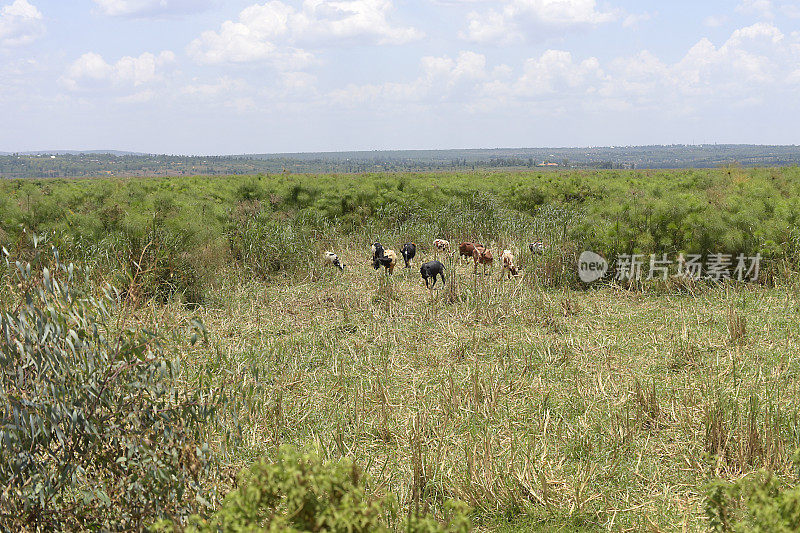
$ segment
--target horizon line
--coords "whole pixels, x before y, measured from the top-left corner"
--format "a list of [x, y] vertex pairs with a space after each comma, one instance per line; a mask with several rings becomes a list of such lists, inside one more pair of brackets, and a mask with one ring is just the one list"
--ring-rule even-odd
[[251, 152], [229, 153], [209, 153], [201, 154], [154, 152], [135, 150], [107, 149], [70, 149], [36, 150], [0, 151], [0, 156], [25, 155], [63, 155], [90, 154], [154, 156], [185, 157], [236, 157], [259, 156], [278, 156], [320, 154], [375, 153], [388, 152], [451, 152], [519, 150], [569, 150], [592, 149], [618, 150], [622, 149], [656, 147], [663, 148], [680, 147], [769, 147], [794, 148], [800, 146], [796, 144], [721, 143], [672, 143], [668, 144], [587, 145], [577, 146], [482, 147], [472, 148], [408, 148], [394, 149], [390, 148], [370, 149], [324, 150], [316, 150], [285, 152]]

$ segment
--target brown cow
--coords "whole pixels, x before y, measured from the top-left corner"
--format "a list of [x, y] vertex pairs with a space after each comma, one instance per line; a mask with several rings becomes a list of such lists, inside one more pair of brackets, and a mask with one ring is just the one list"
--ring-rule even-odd
[[459, 256], [468, 260], [473, 257], [473, 253], [476, 247], [484, 248], [482, 244], [478, 244], [471, 242], [463, 242], [459, 244]]
[[486, 249], [480, 245], [476, 245], [473, 250], [472, 254], [474, 265], [474, 273], [477, 273], [477, 265], [480, 263], [483, 267], [483, 273], [486, 274], [486, 265], [493, 265], [493, 256], [490, 250]]

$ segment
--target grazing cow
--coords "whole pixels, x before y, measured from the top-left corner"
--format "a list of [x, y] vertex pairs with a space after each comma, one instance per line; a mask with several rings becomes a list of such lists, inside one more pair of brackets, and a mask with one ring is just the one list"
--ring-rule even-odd
[[449, 256], [452, 250], [449, 241], [442, 239], [437, 239], [433, 241], [433, 246], [435, 251], [435, 255], [437, 258], [439, 253]]
[[375, 242], [372, 246], [371, 248], [373, 257], [373, 260], [384, 256], [384, 249], [381, 243], [377, 242]]
[[393, 250], [389, 249], [385, 249], [380, 257], [373, 257], [373, 267], [376, 271], [382, 266], [384, 266], [385, 270], [388, 274], [392, 274], [397, 262], [397, 258], [396, 254]]
[[541, 241], [537, 241], [535, 242], [529, 243], [529, 248], [532, 253], [537, 255], [541, 255], [544, 253], [545, 247], [544, 243]]
[[507, 271], [510, 277], [518, 275], [518, 269], [515, 264], [515, 258], [511, 250], [506, 249], [501, 256], [502, 271], [501, 272], [501, 280], [505, 275]]
[[474, 273], [477, 273], [477, 265], [480, 263], [483, 267], [484, 274], [486, 274], [486, 265], [492, 266], [493, 260], [493, 256], [490, 250], [486, 249], [480, 245], [476, 245], [473, 250], [472, 254], [474, 265]]
[[482, 244], [478, 244], [471, 242], [463, 242], [459, 244], [459, 256], [468, 260], [473, 257], [474, 250], [478, 247], [484, 248]]
[[343, 271], [344, 269], [344, 264], [340, 261], [339, 257], [334, 253], [329, 251], [325, 251], [325, 260], [330, 264], [338, 268]]
[[433, 260], [425, 263], [421, 265], [420, 270], [421, 275], [425, 282], [426, 288], [428, 288], [428, 282], [429, 278], [433, 278], [433, 285], [429, 288], [434, 289], [437, 281], [437, 276], [441, 276], [442, 284], [445, 284], [444, 266], [439, 260]]
[[410, 268], [410, 264], [411, 260], [415, 257], [416, 253], [416, 247], [414, 243], [406, 243], [401, 247], [400, 253], [405, 263], [405, 268]]

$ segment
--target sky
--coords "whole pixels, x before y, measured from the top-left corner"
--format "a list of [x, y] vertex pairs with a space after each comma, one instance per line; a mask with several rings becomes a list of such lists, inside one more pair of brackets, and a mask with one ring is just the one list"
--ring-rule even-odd
[[800, 0], [723, 0], [658, 2], [623, 0], [201, 0], [0, 0], [0, 151], [109, 149], [174, 154], [228, 154], [351, 150], [593, 146], [715, 143], [800, 144]]

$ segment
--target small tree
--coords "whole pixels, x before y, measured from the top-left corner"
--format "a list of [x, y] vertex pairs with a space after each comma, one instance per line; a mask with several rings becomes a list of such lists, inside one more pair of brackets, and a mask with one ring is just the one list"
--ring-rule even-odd
[[163, 517], [177, 518], [196, 513], [208, 498], [201, 483], [209, 471], [208, 446], [202, 443], [203, 423], [213, 415], [215, 398], [202, 393], [189, 393], [177, 383], [179, 364], [167, 358], [156, 336], [138, 328], [124, 328], [116, 310], [121, 298], [109, 286], [98, 297], [79, 291], [74, 266], [59, 263], [57, 252], [47, 257], [37, 253], [32, 263], [11, 262], [4, 249], [4, 265], [0, 267], [0, 280], [6, 279], [6, 296], [0, 304], [0, 530], [105, 529], [139, 529]]

